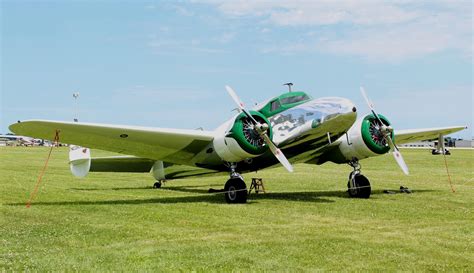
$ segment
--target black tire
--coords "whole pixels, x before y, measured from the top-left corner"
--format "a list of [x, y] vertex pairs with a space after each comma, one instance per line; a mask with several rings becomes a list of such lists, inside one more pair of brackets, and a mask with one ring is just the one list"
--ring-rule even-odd
[[157, 189], [161, 188], [162, 184], [162, 183], [158, 181], [154, 183], [153, 188]]
[[355, 188], [351, 188], [351, 181], [349, 180], [347, 185], [348, 187], [348, 192], [351, 197], [358, 198], [362, 198], [366, 199], [370, 197], [371, 193], [371, 188], [369, 180], [363, 175], [359, 174], [356, 174], [354, 178], [355, 180]]
[[226, 202], [230, 204], [241, 203], [246, 203], [248, 194], [245, 182], [242, 179], [238, 178], [232, 178], [227, 181], [224, 188], [225, 192], [225, 194], [224, 192]]

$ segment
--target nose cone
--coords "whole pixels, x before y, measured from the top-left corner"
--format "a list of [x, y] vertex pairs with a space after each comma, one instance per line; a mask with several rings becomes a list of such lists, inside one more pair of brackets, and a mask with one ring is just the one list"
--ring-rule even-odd
[[336, 104], [339, 104], [339, 107], [341, 111], [341, 113], [348, 113], [346, 114], [352, 113], [356, 113], [357, 111], [357, 109], [354, 103], [350, 100], [346, 98], [332, 97], [334, 98], [326, 98], [330, 101], [332, 101]]
[[326, 98], [322, 98], [314, 100], [314, 103], [317, 104], [322, 111], [329, 115], [340, 114], [347, 114], [352, 115], [356, 114], [357, 110], [354, 103], [348, 99], [344, 98], [336, 97], [324, 97]]
[[313, 103], [318, 106], [319, 111], [323, 114], [322, 123], [329, 123], [336, 127], [348, 129], [355, 121], [357, 117], [357, 110], [354, 103], [348, 99], [344, 98], [336, 97], [327, 97], [314, 100]]

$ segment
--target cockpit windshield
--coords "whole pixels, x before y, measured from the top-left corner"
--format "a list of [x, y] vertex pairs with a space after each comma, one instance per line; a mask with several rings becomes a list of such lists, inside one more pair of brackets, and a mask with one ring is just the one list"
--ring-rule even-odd
[[302, 92], [291, 92], [289, 93], [285, 93], [271, 100], [259, 110], [263, 114], [267, 117], [267, 118], [286, 110], [298, 105], [306, 102], [311, 99], [306, 93]]
[[285, 98], [280, 99], [280, 103], [283, 104], [290, 104], [299, 102], [308, 100], [309, 99], [308, 95], [304, 94], [303, 95], [299, 95]]

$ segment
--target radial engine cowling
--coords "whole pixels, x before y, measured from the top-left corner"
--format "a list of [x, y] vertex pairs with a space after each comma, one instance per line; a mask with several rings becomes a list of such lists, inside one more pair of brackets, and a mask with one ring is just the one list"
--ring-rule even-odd
[[[239, 113], [233, 121], [227, 124], [223, 131], [224, 132], [221, 137], [216, 137], [214, 140], [214, 147], [216, 152], [222, 160], [229, 162], [238, 162], [259, 156], [266, 152], [269, 148], [264, 142], [263, 138], [254, 129], [254, 125], [250, 119], [243, 113]], [[269, 128], [267, 131], [267, 135], [272, 139], [272, 130], [271, 125], [264, 115], [256, 111], [250, 111], [250, 113], [256, 121], [262, 124], [267, 124]]]
[[[359, 160], [366, 158], [384, 154], [390, 151], [390, 149], [380, 130], [380, 125], [376, 118], [371, 114], [369, 114], [355, 122], [354, 124], [349, 130], [346, 135], [342, 136], [340, 145], [338, 146], [338, 150], [328, 159], [336, 163], [343, 163], [348, 162], [355, 158]], [[390, 126], [390, 123], [387, 118], [382, 115], [378, 115], [385, 125]], [[392, 130], [391, 134], [392, 139], [394, 139], [394, 134]]]

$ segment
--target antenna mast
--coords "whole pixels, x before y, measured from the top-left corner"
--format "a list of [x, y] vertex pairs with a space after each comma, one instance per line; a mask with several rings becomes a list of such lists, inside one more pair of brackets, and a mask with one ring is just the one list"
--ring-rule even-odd
[[78, 104], [77, 100], [79, 96], [79, 92], [75, 92], [74, 94], [73, 92], [73, 96], [75, 103], [75, 113], [74, 122], [78, 122]]
[[286, 83], [282, 85], [287, 85], [289, 89], [289, 92], [292, 92], [292, 89], [291, 89], [293, 85], [293, 83], [289, 82], [290, 83]]

